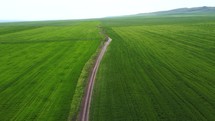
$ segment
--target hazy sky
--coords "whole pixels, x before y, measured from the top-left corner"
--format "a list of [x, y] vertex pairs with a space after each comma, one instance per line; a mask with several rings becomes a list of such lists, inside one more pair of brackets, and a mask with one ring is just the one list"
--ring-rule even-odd
[[165, 10], [184, 7], [209, 6], [215, 6], [215, 0], [0, 0], [0, 20], [41, 20], [64, 19], [72, 19], [89, 18], [104, 17], [109, 16], [124, 15], [140, 13], [150, 12], [154, 11]]

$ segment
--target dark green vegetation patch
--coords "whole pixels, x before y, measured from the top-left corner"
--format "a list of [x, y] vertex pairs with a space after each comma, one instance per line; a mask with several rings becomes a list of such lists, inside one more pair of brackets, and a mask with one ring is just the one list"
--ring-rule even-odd
[[139, 17], [104, 19], [103, 24], [106, 28], [108, 34], [113, 39], [105, 56], [101, 64], [96, 81], [95, 85], [91, 111], [91, 121], [204, 121], [215, 121], [215, 28], [215, 17], [210, 16], [170, 17]]
[[46, 27], [43, 22], [31, 22], [29, 23], [20, 23], [0, 24], [0, 91], [0, 120], [5, 121], [9, 120], [28, 121], [34, 120], [45, 121], [51, 120], [52, 121], [62, 121], [67, 120], [70, 111], [71, 103], [73, 99], [78, 79], [85, 64], [96, 51], [100, 43], [101, 37], [99, 34], [98, 26], [99, 22], [75, 22], [75, 24], [72, 22], [63, 23], [67, 25], [61, 25], [61, 22], [54, 24], [45, 21]]

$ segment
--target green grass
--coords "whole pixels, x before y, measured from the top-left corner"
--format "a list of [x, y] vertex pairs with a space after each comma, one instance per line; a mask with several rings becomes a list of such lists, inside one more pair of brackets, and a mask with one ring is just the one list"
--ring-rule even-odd
[[26, 30], [10, 33], [6, 33], [0, 36], [0, 43], [30, 43], [43, 42], [58, 41], [62, 42], [63, 41], [82, 40], [95, 40], [100, 38], [100, 35], [96, 32], [98, 32], [96, 27], [97, 27], [98, 24], [95, 22], [90, 22], [90, 25], [87, 21], [87, 23], [83, 23], [79, 25], [73, 26], [43, 26], [38, 28], [34, 28]]
[[104, 23], [101, 24], [106, 27], [115, 27], [130, 26], [134, 26], [151, 25], [174, 25], [172, 24], [181, 25], [189, 25], [195, 23], [214, 23], [215, 18], [214, 14], [213, 16], [209, 16], [205, 15], [205, 16], [200, 15], [186, 16], [169, 16], [165, 15], [157, 16], [139, 16], [136, 15], [132, 16], [119, 17], [111, 18], [107, 18], [100, 20]]
[[105, 29], [108, 35], [113, 39], [103, 59], [99, 69], [95, 85], [91, 107], [90, 118], [93, 121], [182, 121], [194, 121], [205, 120], [214, 121], [215, 117], [215, 31], [215, 17], [212, 15], [191, 15], [187, 16], [130, 16], [114, 18], [107, 18], [99, 20], [65, 21], [29, 22], [5, 23], [0, 23], [0, 117], [0, 121], [14, 120], [19, 121], [27, 120], [52, 121], [62, 121], [70, 119], [75, 120], [79, 110], [84, 89], [89, 71], [92, 66], [102, 38], [98, 26], [102, 25]]
[[81, 98], [77, 96], [73, 97], [73, 96], [84, 91], [82, 90], [75, 91], [77, 86], [85, 82], [78, 82], [80, 75], [85, 64], [91, 57], [95, 53], [101, 42], [101, 36], [97, 27], [100, 22], [75, 22], [75, 24], [67, 22], [68, 25], [60, 25], [48, 25], [48, 21], [45, 26], [43, 22], [36, 23], [32, 22], [31, 24], [15, 23], [7, 25], [0, 24], [4, 29], [0, 29], [0, 83], [0, 121], [14, 120], [21, 121], [25, 120], [54, 121], [60, 121], [67, 120], [70, 112], [72, 101]]
[[108, 34], [113, 39], [103, 60], [99, 69], [95, 85], [91, 107], [90, 117], [91, 121], [207, 121], [215, 121], [215, 34], [215, 21], [214, 17], [197, 17], [165, 18], [153, 18], [139, 19], [135, 18], [123, 19], [109, 19], [103, 20], [103, 24], [106, 28]]

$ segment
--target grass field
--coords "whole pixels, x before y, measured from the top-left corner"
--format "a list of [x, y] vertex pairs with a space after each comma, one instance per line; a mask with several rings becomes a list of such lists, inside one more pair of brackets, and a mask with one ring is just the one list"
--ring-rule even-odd
[[103, 24], [109, 36], [113, 39], [105, 56], [100, 66], [95, 84], [90, 116], [91, 121], [207, 121], [215, 121], [215, 34], [215, 17], [211, 16], [192, 16], [190, 17], [171, 17], [136, 18], [128, 17], [127, 19], [121, 18], [103, 19]]
[[46, 121], [64, 121], [70, 119], [75, 120], [79, 110], [85, 84], [89, 72], [97, 53], [103, 37], [100, 33], [98, 26], [102, 26], [112, 40], [112, 41], [100, 65], [95, 84], [91, 107], [90, 118], [91, 121], [207, 121], [215, 121], [215, 26], [215, 15], [190, 15], [188, 16], [130, 16], [111, 18], [106, 18], [98, 20], [64, 21], [29, 22], [9, 23], [0, 23], [0, 121], [29, 121], [33, 120]]
[[[75, 91], [82, 70], [86, 63], [96, 51], [100, 44], [101, 36], [97, 27], [101, 23], [97, 22], [74, 22], [64, 21], [62, 22], [36, 22], [18, 23], [0, 24], [0, 92], [0, 121], [7, 121], [9, 120], [14, 121], [28, 121], [32, 120], [47, 121], [49, 120], [54, 121], [60, 121], [67, 120], [70, 112], [70, 107], [76, 107], [71, 105], [71, 102], [74, 101], [73, 95], [80, 92]], [[77, 97], [78, 93], [75, 98], [81, 98]]]

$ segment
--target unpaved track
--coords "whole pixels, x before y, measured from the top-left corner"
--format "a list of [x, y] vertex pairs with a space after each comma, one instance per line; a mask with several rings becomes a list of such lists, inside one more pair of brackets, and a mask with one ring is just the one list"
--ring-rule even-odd
[[80, 114], [79, 120], [82, 121], [89, 121], [89, 115], [91, 100], [94, 84], [94, 83], [96, 76], [98, 68], [105, 52], [108, 46], [112, 40], [109, 36], [107, 40], [108, 41], [106, 41], [101, 50], [98, 57], [97, 56], [96, 62], [91, 73], [90, 77], [84, 97], [81, 109]]

